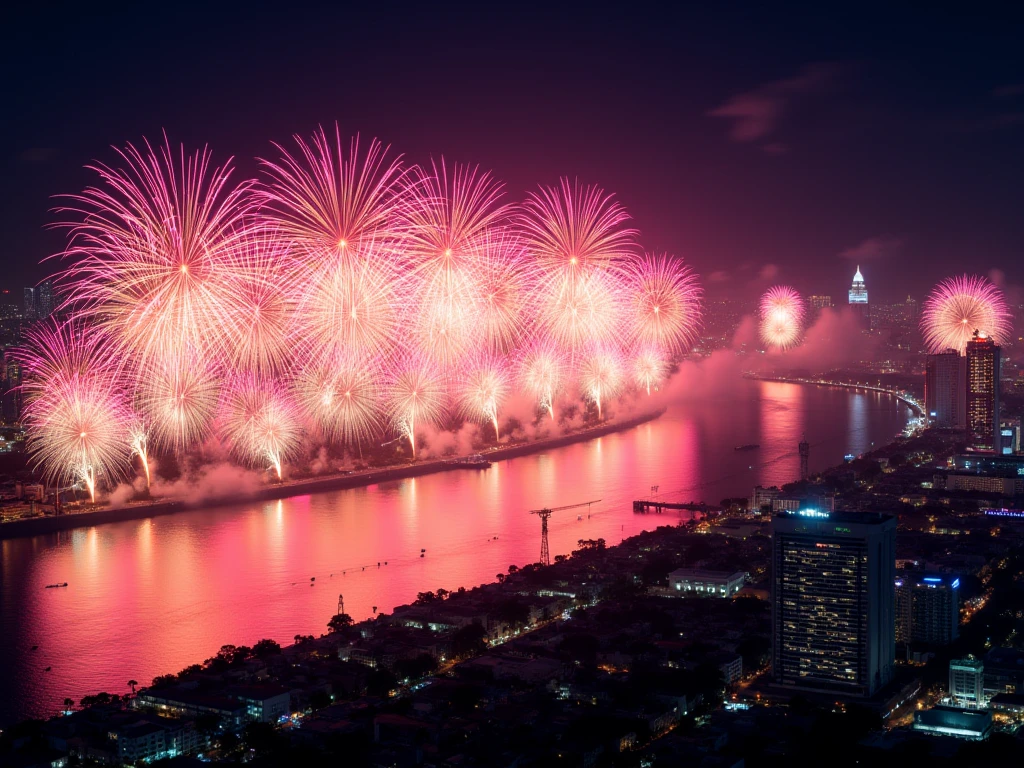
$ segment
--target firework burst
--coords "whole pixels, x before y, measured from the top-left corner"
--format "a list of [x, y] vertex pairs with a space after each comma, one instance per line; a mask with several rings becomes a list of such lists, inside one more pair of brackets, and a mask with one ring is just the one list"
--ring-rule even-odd
[[948, 278], [937, 285], [924, 303], [921, 322], [925, 343], [931, 353], [937, 353], [953, 348], [963, 355], [975, 330], [1004, 344], [1012, 331], [1011, 314], [1001, 291], [984, 277], [965, 275]]
[[130, 459], [125, 431], [126, 415], [122, 390], [115, 383], [117, 378], [101, 334], [72, 323], [60, 324], [49, 322], [29, 331], [27, 345], [21, 352], [25, 376], [23, 390], [25, 397], [24, 419], [28, 429], [28, 446], [36, 466], [43, 466], [46, 480], [60, 485], [80, 482], [86, 487], [91, 500], [95, 501], [98, 481], [104, 476], [114, 480], [126, 473]]
[[503, 360], [497, 357], [482, 356], [469, 364], [464, 372], [460, 388], [459, 405], [464, 416], [470, 420], [490, 422], [494, 428], [496, 441], [500, 437], [499, 432], [498, 413], [509, 391], [509, 377], [507, 368]]
[[632, 363], [633, 377], [637, 387], [645, 390], [650, 396], [652, 388], [656, 389], [665, 378], [668, 372], [668, 364], [660, 353], [654, 348], [640, 349], [633, 358]]
[[555, 419], [554, 402], [565, 386], [566, 370], [564, 359], [555, 344], [549, 341], [535, 340], [523, 353], [518, 363], [519, 378], [524, 388], [533, 397], [540, 408], [548, 412], [552, 421]]
[[351, 357], [342, 358], [310, 366], [303, 370], [293, 383], [298, 405], [308, 421], [316, 426], [320, 435], [329, 442], [359, 447], [365, 442], [369, 442], [382, 431], [379, 415], [380, 403], [379, 387], [368, 363]]
[[805, 309], [803, 301], [795, 290], [787, 286], [773, 286], [762, 296], [760, 304], [760, 338], [766, 346], [780, 351], [788, 349], [796, 345], [800, 339]]
[[301, 427], [294, 406], [284, 390], [272, 380], [263, 380], [251, 375], [241, 375], [232, 380], [226, 389], [223, 406], [224, 434], [230, 442], [232, 451], [243, 461], [253, 466], [263, 465], [274, 471], [278, 480], [282, 478], [283, 463], [296, 453], [300, 443]]
[[661, 349], [673, 355], [685, 354], [693, 344], [700, 326], [700, 306], [702, 290], [695, 274], [680, 261], [665, 255], [660, 256], [644, 255], [634, 265], [634, 277], [631, 288], [632, 332], [639, 345]]
[[446, 394], [442, 376], [439, 370], [426, 358], [407, 353], [397, 363], [393, 379], [390, 383], [387, 402], [387, 410], [391, 423], [396, 431], [407, 439], [414, 458], [416, 451], [416, 425], [439, 426], [444, 414]]
[[596, 406], [599, 419], [603, 414], [603, 404], [617, 396], [622, 389], [623, 375], [621, 357], [617, 350], [609, 348], [597, 348], [588, 353], [584, 358], [580, 368], [580, 381], [584, 396]]

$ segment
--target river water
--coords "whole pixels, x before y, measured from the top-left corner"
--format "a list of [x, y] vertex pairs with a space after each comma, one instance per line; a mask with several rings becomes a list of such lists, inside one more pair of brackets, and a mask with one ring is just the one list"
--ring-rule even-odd
[[[538, 560], [541, 521], [528, 510], [601, 499], [591, 506], [555, 513], [550, 522], [550, 556], [571, 551], [579, 539], [604, 537], [611, 545], [643, 529], [676, 521], [676, 515], [633, 515], [631, 501], [650, 496], [653, 485], [664, 500], [718, 502], [724, 497], [749, 495], [753, 486], [786, 483], [799, 476], [798, 442], [807, 435], [812, 472], [841, 462], [845, 453], [860, 453], [890, 440], [911, 416], [906, 406], [885, 395], [781, 383], [745, 381], [720, 395], [678, 404], [660, 418], [627, 431], [525, 457], [498, 462], [486, 470], [460, 470], [366, 487], [90, 527], [56, 534], [0, 542], [0, 724], [23, 717], [54, 715], [65, 698], [99, 692], [126, 693], [129, 678], [146, 685], [155, 675], [177, 671], [212, 656], [222, 644], [247, 644], [268, 636], [283, 643], [297, 634], [321, 634], [343, 593], [345, 610], [357, 620], [411, 601], [420, 590], [480, 585], [509, 567]], [[760, 443], [758, 450], [735, 451], [735, 445]], [[67, 581], [67, 589], [44, 589], [46, 584]]]

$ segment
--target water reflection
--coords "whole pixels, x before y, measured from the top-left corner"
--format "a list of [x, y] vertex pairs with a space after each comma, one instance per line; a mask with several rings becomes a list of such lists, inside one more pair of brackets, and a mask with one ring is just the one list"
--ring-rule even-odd
[[[653, 423], [589, 442], [498, 463], [487, 470], [462, 470], [357, 489], [102, 526], [50, 536], [0, 542], [0, 716], [0, 723], [22, 714], [52, 714], [64, 699], [102, 690], [125, 692], [128, 678], [143, 682], [212, 656], [223, 643], [251, 644], [265, 636], [288, 642], [295, 634], [322, 633], [343, 592], [347, 611], [358, 620], [410, 600], [425, 589], [468, 587], [493, 580], [496, 572], [537, 560], [541, 522], [528, 510], [602, 498], [588, 516], [586, 509], [555, 513], [550, 522], [550, 555], [570, 552], [581, 538], [604, 538], [611, 544], [644, 528], [677, 521], [675, 516], [633, 516], [630, 503], [658, 485], [661, 498], [686, 501], [748, 495], [754, 484], [779, 484], [795, 479], [799, 469], [796, 445], [805, 433], [812, 444], [811, 471], [839, 462], [847, 451], [864, 449], [864, 441], [885, 441], [902, 427], [907, 413], [884, 399], [865, 408], [864, 395], [784, 384], [744, 382], [744, 393], [680, 406]], [[757, 452], [736, 452], [735, 445], [760, 442]], [[69, 581], [68, 589], [43, 589], [46, 583]]]

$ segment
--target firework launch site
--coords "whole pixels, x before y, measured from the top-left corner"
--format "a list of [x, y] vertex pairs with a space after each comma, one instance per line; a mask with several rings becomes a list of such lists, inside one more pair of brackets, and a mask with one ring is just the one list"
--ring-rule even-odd
[[192, 487], [191, 494], [118, 503], [105, 499], [99, 502], [65, 503], [58, 507], [31, 501], [17, 513], [0, 517], [0, 540], [43, 534], [100, 524], [152, 517], [188, 509], [211, 508], [246, 501], [265, 501], [330, 490], [341, 490], [449, 471], [471, 471], [488, 466], [490, 462], [510, 459], [556, 448], [626, 430], [655, 419], [664, 414], [664, 409], [657, 409], [554, 436], [488, 448], [480, 455], [484, 462], [467, 463], [450, 457], [416, 461], [399, 465], [366, 467], [255, 485], [235, 483], [226, 486]]

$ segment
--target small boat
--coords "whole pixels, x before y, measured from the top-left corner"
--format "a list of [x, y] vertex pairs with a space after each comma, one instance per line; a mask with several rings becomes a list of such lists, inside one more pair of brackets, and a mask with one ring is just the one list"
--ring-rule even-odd
[[48, 589], [51, 588], [56, 588], [67, 587], [69, 583], [65, 582], [62, 582], [64, 583], [59, 583], [49, 584], [44, 587]]
[[746, 444], [742, 445], [736, 446], [734, 450], [739, 451], [754, 450], [760, 448], [760, 444]]
[[487, 469], [493, 464], [480, 454], [471, 455], [455, 459], [447, 460], [445, 464], [451, 466], [469, 468]]
[[45, 668], [46, 673], [47, 672], [51, 671], [52, 667], [50, 666], [49, 666]]

